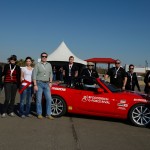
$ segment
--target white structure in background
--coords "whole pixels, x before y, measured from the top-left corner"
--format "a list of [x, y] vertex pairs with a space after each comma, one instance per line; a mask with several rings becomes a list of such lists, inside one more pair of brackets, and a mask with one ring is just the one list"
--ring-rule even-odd
[[[53, 51], [50, 55], [48, 55], [47, 61], [53, 62], [51, 61], [57, 61], [62, 62], [60, 61], [64, 62], [68, 62], [70, 56], [73, 56], [74, 58], [74, 62], [77, 63], [85, 65], [87, 64], [87, 62], [78, 58], [77, 56], [73, 54], [63, 41], [58, 47], [57, 49]], [[38, 63], [40, 60], [42, 59], [38, 59]]]
[[[134, 68], [134, 72], [139, 73], [137, 74], [141, 74], [146, 73], [147, 70], [150, 70], [150, 67], [139, 67], [135, 66]], [[125, 70], [128, 71], [129, 69], [129, 65], [125, 65]]]

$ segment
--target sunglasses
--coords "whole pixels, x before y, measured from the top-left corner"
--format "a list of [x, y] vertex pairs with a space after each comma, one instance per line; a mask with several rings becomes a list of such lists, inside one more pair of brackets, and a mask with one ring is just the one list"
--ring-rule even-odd
[[94, 66], [92, 65], [87, 65], [90, 66]]
[[133, 68], [128, 68], [131, 69], [135, 69]]
[[120, 62], [116, 62], [115, 64], [120, 64]]
[[42, 58], [47, 58], [47, 56], [42, 56]]

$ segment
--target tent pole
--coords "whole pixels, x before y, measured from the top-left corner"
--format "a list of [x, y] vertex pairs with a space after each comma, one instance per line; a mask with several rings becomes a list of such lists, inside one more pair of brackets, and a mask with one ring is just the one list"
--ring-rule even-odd
[[95, 71], [96, 69], [96, 62], [95, 64]]
[[108, 69], [110, 69], [110, 63], [108, 63]]

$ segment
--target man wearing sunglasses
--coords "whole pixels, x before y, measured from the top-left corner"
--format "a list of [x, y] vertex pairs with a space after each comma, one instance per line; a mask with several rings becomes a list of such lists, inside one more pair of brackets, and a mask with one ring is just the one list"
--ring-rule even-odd
[[52, 67], [50, 63], [48, 61], [47, 63], [47, 58], [48, 54], [46, 52], [42, 52], [44, 53], [41, 53], [41, 62], [40, 62], [36, 64], [34, 69], [33, 72], [34, 91], [36, 92], [36, 105], [37, 115], [38, 119], [42, 119], [43, 118], [42, 113], [42, 107], [41, 102], [42, 98], [42, 94], [43, 92], [46, 100], [46, 118], [51, 119], [51, 120], [54, 119], [51, 115], [51, 96], [50, 89], [52, 85], [52, 77], [53, 79]]
[[137, 86], [139, 92], [140, 90], [141, 92], [140, 88], [137, 77], [137, 75], [134, 71], [134, 66], [135, 65], [131, 64], [129, 66], [129, 71], [127, 73], [127, 79], [126, 90], [129, 90], [134, 91], [135, 90], [135, 86]]
[[92, 67], [94, 67], [94, 63], [90, 62], [87, 63], [87, 68], [83, 69], [82, 73], [81, 71], [81, 76], [92, 77], [98, 78], [99, 77], [97, 71]]
[[110, 68], [106, 74], [105, 77], [106, 80], [109, 76], [110, 78], [110, 83], [114, 85], [118, 88], [123, 89], [121, 90], [125, 90], [125, 88], [127, 80], [127, 76], [125, 71], [121, 66], [121, 62], [118, 58], [115, 62], [115, 67]]

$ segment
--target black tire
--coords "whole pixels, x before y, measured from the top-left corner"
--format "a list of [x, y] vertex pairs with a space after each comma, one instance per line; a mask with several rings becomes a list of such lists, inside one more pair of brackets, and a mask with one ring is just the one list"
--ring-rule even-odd
[[52, 112], [52, 116], [56, 117], [60, 117], [64, 115], [66, 113], [67, 109], [66, 103], [65, 102], [61, 97], [57, 96], [52, 96], [52, 101], [51, 106]]
[[148, 105], [142, 104], [138, 104], [134, 105], [131, 109], [129, 113], [129, 118], [130, 120], [135, 126], [144, 127], [148, 126], [150, 123], [150, 107], [146, 106]]

